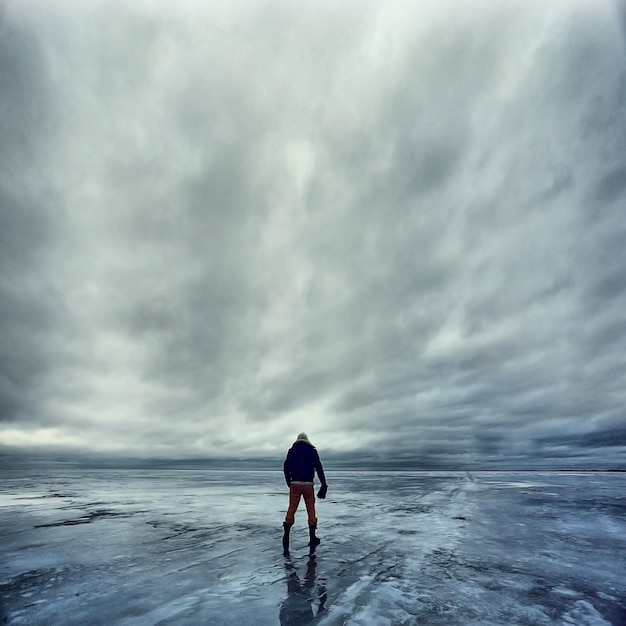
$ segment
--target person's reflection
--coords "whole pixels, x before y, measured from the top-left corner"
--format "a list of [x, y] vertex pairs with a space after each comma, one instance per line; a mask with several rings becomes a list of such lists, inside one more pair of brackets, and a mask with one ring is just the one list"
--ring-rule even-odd
[[285, 559], [286, 578], [288, 595], [281, 605], [279, 616], [281, 626], [293, 626], [312, 622], [324, 609], [327, 598], [325, 581], [321, 581], [316, 584], [316, 559], [315, 555], [310, 555], [307, 562], [307, 566], [303, 581], [301, 582], [295, 566], [289, 558]]

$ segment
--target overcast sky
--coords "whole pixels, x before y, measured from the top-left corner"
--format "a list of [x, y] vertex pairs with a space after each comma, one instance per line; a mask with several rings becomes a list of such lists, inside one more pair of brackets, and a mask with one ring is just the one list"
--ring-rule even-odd
[[616, 0], [328, 1], [4, 0], [0, 20], [0, 447], [6, 453], [51, 451], [165, 457], [281, 456], [303, 429], [323, 455], [366, 459], [373, 455], [431, 466], [626, 466], [626, 8]]

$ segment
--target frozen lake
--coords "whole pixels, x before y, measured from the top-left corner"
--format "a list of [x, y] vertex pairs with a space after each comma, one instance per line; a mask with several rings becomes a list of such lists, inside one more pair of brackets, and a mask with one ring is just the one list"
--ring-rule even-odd
[[282, 557], [281, 525], [287, 503], [287, 492], [281, 472], [192, 470], [40, 471], [0, 472], [0, 599], [0, 624], [245, 625], [286, 624], [353, 625], [562, 625], [591, 626], [626, 625], [626, 474], [524, 473], [342, 472], [327, 470], [330, 487], [328, 500], [317, 502], [321, 543], [314, 558], [308, 557], [306, 517], [302, 503], [292, 533], [291, 559]]

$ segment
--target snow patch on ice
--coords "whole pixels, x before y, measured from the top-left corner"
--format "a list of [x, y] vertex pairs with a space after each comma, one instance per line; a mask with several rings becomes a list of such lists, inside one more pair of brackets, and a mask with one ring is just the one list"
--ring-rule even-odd
[[339, 623], [344, 624], [358, 624], [362, 622], [358, 621], [351, 621], [357, 616], [369, 594], [371, 584], [374, 578], [373, 574], [362, 577], [357, 581], [352, 584], [336, 599], [332, 599], [333, 605], [324, 618], [319, 622], [320, 626]]
[[583, 600], [579, 600], [575, 603], [573, 608], [563, 615], [562, 624], [569, 626], [611, 626], [610, 622], [606, 621], [590, 602]]

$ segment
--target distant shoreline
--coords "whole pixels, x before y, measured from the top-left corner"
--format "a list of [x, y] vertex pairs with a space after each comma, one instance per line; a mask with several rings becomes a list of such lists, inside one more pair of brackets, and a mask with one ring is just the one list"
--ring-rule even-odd
[[[63, 460], [26, 460], [4, 459], [0, 466], [0, 471], [37, 470], [126, 470], [149, 471], [169, 470], [192, 471], [203, 471], [207, 470], [244, 472], [265, 471], [281, 472], [282, 461], [268, 462], [237, 460], [204, 461], [148, 460], [97, 460], [93, 461]], [[337, 465], [330, 462], [324, 464], [327, 472], [380, 472], [481, 473], [590, 473], [598, 474], [609, 473], [626, 473], [626, 468], [501, 468], [433, 468], [382, 464], [360, 465]]]

